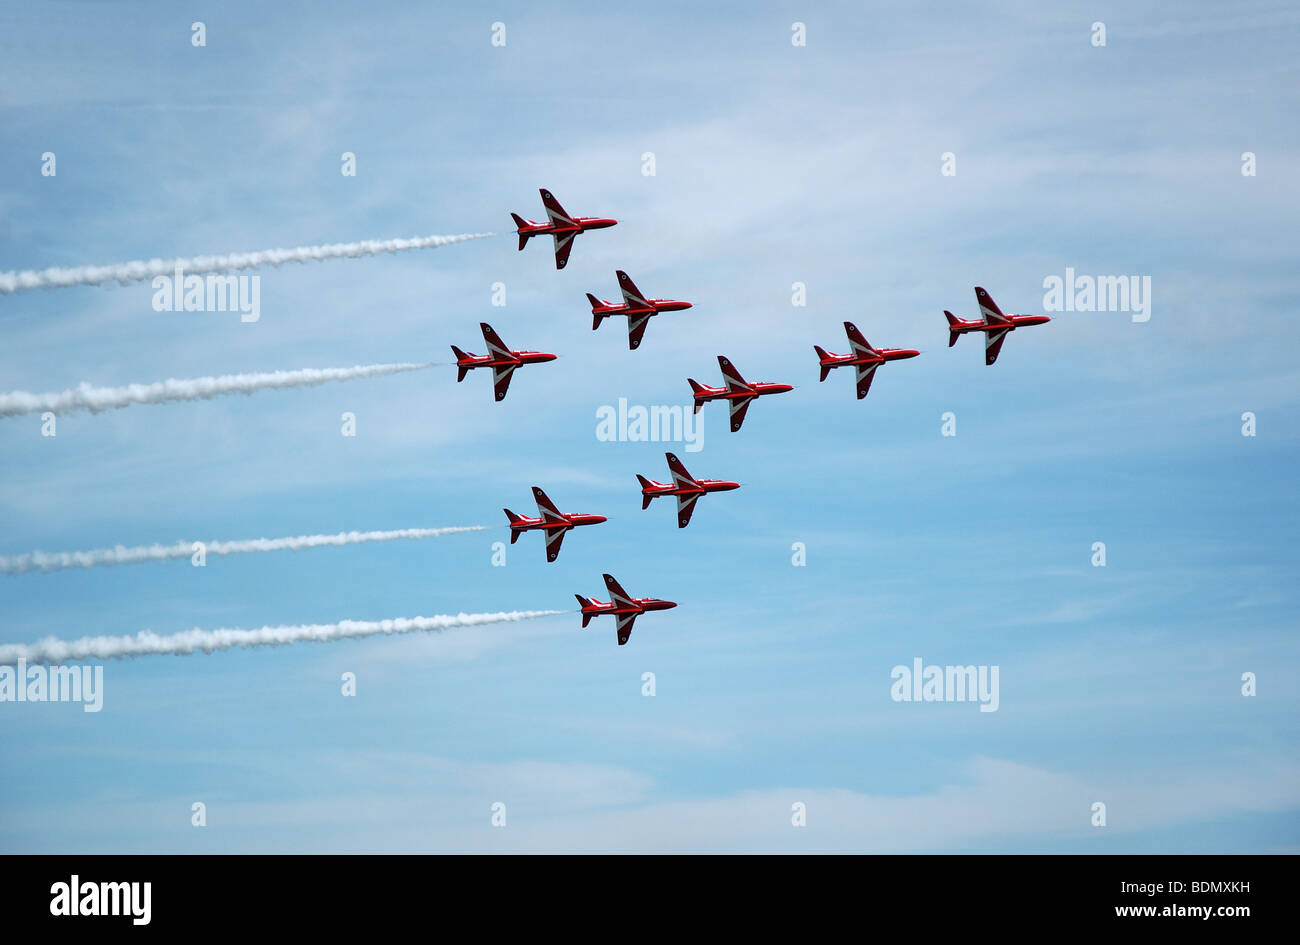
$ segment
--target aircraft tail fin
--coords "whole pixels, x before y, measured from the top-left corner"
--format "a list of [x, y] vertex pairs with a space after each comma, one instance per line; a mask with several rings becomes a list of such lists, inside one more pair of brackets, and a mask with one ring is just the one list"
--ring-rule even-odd
[[655, 495], [646, 493], [644, 490], [651, 488], [652, 484], [647, 478], [637, 473], [637, 478], [643, 490], [643, 501], [642, 510], [648, 509]]
[[[534, 234], [529, 232], [518, 232], [518, 249], [522, 251], [526, 246], [529, 239]], [[528, 226], [528, 222], [515, 213], [510, 213], [516, 226], [517, 230], [522, 229]]]
[[[521, 517], [511, 511], [508, 508], [503, 510], [511, 524], [521, 521]], [[514, 544], [522, 533], [522, 531], [517, 529], [511, 529], [511, 539], [510, 543]]]
[[944, 314], [950, 327], [949, 330], [949, 347], [954, 346], [960, 335], [956, 328], [960, 321], [949, 311], [945, 309]]
[[694, 397], [694, 402], [693, 413], [697, 413], [701, 410], [702, 404], [699, 396], [705, 388], [692, 378], [688, 378], [688, 383], [692, 389]]
[[597, 310], [602, 303], [591, 293], [587, 293], [587, 297], [592, 307], [592, 313], [593, 317], [592, 330], [594, 331], [598, 329], [606, 315]]
[[[466, 360], [471, 356], [456, 346], [451, 344], [451, 348], [458, 361]], [[470, 369], [470, 367], [458, 364], [458, 371], [457, 382], [462, 382]]]
[[[818, 345], [813, 345], [820, 361], [824, 362], [831, 356], [825, 349]], [[824, 382], [829, 375], [831, 368], [828, 364], [820, 364], [820, 381]]]
[[[575, 597], [579, 603], [581, 608], [585, 608], [591, 605], [591, 601], [583, 596], [575, 594]], [[582, 616], [582, 628], [586, 628], [594, 615], [589, 613], [584, 613]]]

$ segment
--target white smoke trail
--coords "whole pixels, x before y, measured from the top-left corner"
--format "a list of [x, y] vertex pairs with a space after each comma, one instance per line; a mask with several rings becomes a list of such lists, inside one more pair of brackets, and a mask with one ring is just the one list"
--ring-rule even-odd
[[0, 417], [15, 416], [27, 413], [49, 411], [55, 413], [83, 409], [96, 413], [137, 404], [155, 404], [203, 399], [235, 393], [248, 394], [261, 390], [316, 386], [330, 382], [369, 378], [425, 369], [433, 363], [393, 363], [340, 368], [308, 369], [229, 375], [188, 379], [172, 379], [146, 384], [133, 384], [120, 387], [95, 387], [86, 382], [62, 392], [37, 394], [25, 391], [0, 393]]
[[30, 663], [54, 663], [73, 660], [126, 658], [147, 655], [188, 655], [198, 652], [207, 653], [239, 647], [281, 646], [306, 641], [320, 642], [423, 631], [435, 631], [533, 619], [567, 613], [563, 611], [544, 610], [450, 615], [391, 619], [379, 621], [344, 621], [333, 624], [274, 626], [251, 630], [241, 629], [191, 630], [164, 636], [145, 630], [133, 635], [84, 637], [77, 640], [62, 640], [50, 637], [31, 644], [0, 644], [0, 665], [16, 665], [20, 659]]
[[178, 268], [185, 274], [200, 274], [241, 270], [293, 262], [302, 263], [334, 258], [351, 258], [437, 247], [496, 235], [491, 232], [442, 236], [430, 236], [405, 239], [374, 240], [253, 252], [128, 262], [109, 265], [73, 267], [0, 273], [0, 294], [10, 294], [31, 289], [103, 284], [113, 282], [124, 284], [174, 274]]
[[[194, 542], [180, 541], [169, 545], [158, 544], [130, 547], [119, 545], [114, 547], [81, 551], [48, 553], [39, 550], [12, 556], [0, 556], [0, 574], [21, 574], [35, 571], [48, 572], [72, 568], [86, 568], [172, 560], [192, 557], [195, 552]], [[205, 555], [223, 556], [233, 554], [270, 552], [284, 550], [296, 551], [322, 547], [334, 547], [371, 542], [423, 539], [486, 530], [487, 525], [434, 528], [421, 528], [381, 531], [350, 532], [277, 538], [202, 543]]]

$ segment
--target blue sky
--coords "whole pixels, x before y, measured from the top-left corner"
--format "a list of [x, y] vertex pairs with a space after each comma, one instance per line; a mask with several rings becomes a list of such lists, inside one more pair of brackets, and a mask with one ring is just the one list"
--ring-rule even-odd
[[[425, 541], [8, 577], [0, 581], [0, 641], [520, 609], [566, 609], [611, 570], [634, 595], [676, 599], [677, 610], [645, 616], [621, 649], [607, 618], [580, 632], [577, 614], [445, 634], [107, 663], [105, 708], [0, 703], [0, 850], [33, 851], [454, 851], [1279, 852], [1300, 846], [1295, 620], [1299, 372], [1292, 352], [1297, 289], [1297, 15], [1285, 4], [1011, 4], [954, 11], [943, 4], [550, 5], [450, 11], [407, 5], [212, 5], [82, 2], [0, 12], [0, 270], [439, 233], [496, 231], [499, 237], [423, 252], [261, 271], [262, 320], [221, 313], [156, 313], [148, 283], [0, 297], [0, 389], [43, 391], [238, 372], [430, 359], [482, 348], [476, 323], [489, 320], [511, 346], [556, 351], [559, 361], [523, 369], [501, 405], [480, 375], [457, 386], [450, 368], [296, 391], [60, 417], [52, 439], [34, 416], [0, 420], [0, 553], [501, 522], [541, 484], [562, 509], [607, 514], [610, 522], [571, 534], [553, 565], [530, 534], [493, 568], [491, 545], [506, 529]], [[728, 433], [721, 405], [706, 407], [704, 450], [680, 456], [697, 476], [740, 480], [740, 491], [705, 498], [685, 532], [661, 504], [641, 512], [634, 473], [664, 479], [663, 445], [597, 441], [600, 405], [686, 403], [686, 376], [717, 384], [720, 352], [750, 378], [799, 385], [753, 406], [740, 434]], [[1116, 313], [1067, 313], [1011, 337], [988, 369], [973, 338], [947, 349], [942, 309], [973, 315], [972, 285], [985, 285], [1006, 311], [1042, 312], [1043, 280], [1066, 270], [1152, 277], [1151, 321]], [[892, 702], [890, 669], [913, 661], [1000, 667], [1000, 708]], [[695, 308], [655, 319], [636, 353], [612, 323], [593, 335], [583, 293], [611, 297], [621, 267], [649, 294], [693, 300]], [[540, 241], [518, 254], [507, 213], [539, 219], [541, 185], [577, 214], [616, 216], [619, 226], [583, 237], [561, 273]], [[878, 345], [921, 348], [919, 359], [885, 366], [862, 403], [843, 375], [818, 385], [813, 343], [843, 352], [845, 318]], [[191, 21], [206, 22], [207, 47], [190, 46]], [[357, 414], [358, 436], [339, 436], [342, 412]], [[193, 802], [207, 804], [208, 827], [189, 825]], [[1241, 673], [1257, 674], [1258, 696], [1241, 696]], [[340, 175], [342, 152], [357, 154], [357, 177]], [[1107, 567], [1090, 566], [1093, 542], [1106, 542]], [[807, 46], [790, 45], [792, 22], [807, 24]], [[357, 674], [358, 695], [340, 695], [342, 673]], [[57, 154], [57, 177], [40, 176], [45, 151]], [[1243, 412], [1257, 415], [1258, 436], [1241, 436]], [[942, 153], [956, 154], [957, 176], [940, 176]], [[490, 44], [492, 22], [506, 23], [506, 47]], [[807, 285], [807, 306], [791, 306], [793, 282]]]

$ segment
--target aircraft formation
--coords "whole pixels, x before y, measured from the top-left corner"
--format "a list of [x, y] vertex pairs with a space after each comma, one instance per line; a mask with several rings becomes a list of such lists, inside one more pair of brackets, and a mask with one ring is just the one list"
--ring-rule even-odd
[[[626, 317], [629, 351], [638, 349], [653, 316], [692, 308], [692, 302], [647, 297], [624, 271], [615, 272], [623, 302], [604, 301], [588, 291], [594, 331], [609, 317]], [[695, 414], [707, 403], [718, 400], [728, 403], [731, 432], [740, 431], [751, 403], [762, 397], [789, 392], [795, 388], [787, 383], [747, 381], [725, 355], [717, 355], [723, 385], [714, 388], [688, 377]], [[556, 270], [565, 269], [576, 237], [584, 232], [617, 225], [615, 218], [569, 216], [551, 192], [543, 188], [539, 191], [548, 221], [533, 223], [512, 212], [521, 252], [533, 236], [552, 235]], [[844, 322], [850, 353], [836, 354], [814, 344], [823, 383], [836, 368], [853, 367], [857, 399], [866, 398], [878, 368], [885, 363], [918, 357], [920, 351], [911, 348], [873, 348], [853, 322]], [[1005, 315], [982, 286], [974, 289], [980, 318], [963, 319], [946, 310], [950, 348], [966, 333], [983, 333], [985, 340], [985, 364], [994, 365], [1009, 334], [1017, 329], [1050, 322], [1048, 315]], [[515, 371], [521, 366], [556, 360], [554, 353], [510, 349], [488, 323], [479, 323], [488, 354], [476, 357], [453, 345], [459, 382], [474, 368], [491, 368], [495, 401], [503, 401]], [[666, 458], [672, 482], [658, 482], [637, 474], [645, 511], [657, 497], [676, 497], [678, 529], [688, 526], [699, 498], [707, 494], [738, 489], [739, 482], [693, 478], [675, 454], [668, 452]], [[513, 545], [524, 532], [542, 531], [547, 562], [557, 561], [565, 533], [579, 527], [607, 522], [606, 516], [587, 513], [561, 513], [540, 487], [533, 487], [538, 517], [521, 516], [505, 508]], [[636, 618], [644, 613], [677, 607], [675, 602], [653, 598], [632, 598], [612, 575], [603, 575], [610, 598], [609, 603], [577, 595], [584, 629], [596, 615], [614, 615], [618, 646], [627, 644]]]

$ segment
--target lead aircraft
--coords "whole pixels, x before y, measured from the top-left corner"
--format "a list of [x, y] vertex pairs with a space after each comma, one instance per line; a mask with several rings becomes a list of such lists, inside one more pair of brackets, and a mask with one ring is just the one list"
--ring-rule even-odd
[[1042, 315], [1004, 314], [984, 288], [978, 286], [974, 289], [982, 318], [978, 320], [959, 318], [949, 311], [943, 311], [949, 326], [949, 347], [953, 346], [961, 335], [970, 332], [985, 332], [986, 365], [993, 365], [997, 359], [1007, 335], [1016, 328], [1043, 324], [1051, 321], [1050, 316]]

